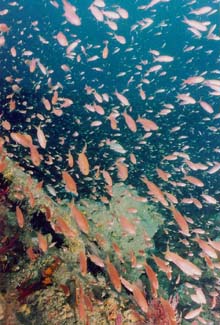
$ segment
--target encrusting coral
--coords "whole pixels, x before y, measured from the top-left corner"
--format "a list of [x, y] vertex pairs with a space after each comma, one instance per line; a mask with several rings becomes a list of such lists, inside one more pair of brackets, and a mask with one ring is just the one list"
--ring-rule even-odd
[[[3, 225], [1, 229], [1, 276], [3, 280], [1, 284], [1, 321], [5, 324], [9, 324], [7, 314], [12, 309], [13, 324], [86, 324], [156, 324], [155, 319], [164, 313], [164, 320], [169, 324], [177, 324], [176, 316], [173, 307], [167, 300], [158, 300], [156, 290], [154, 295], [149, 291], [145, 299], [145, 286], [141, 279], [146, 267], [145, 263], [150, 251], [154, 247], [152, 239], [155, 233], [162, 223], [163, 219], [153, 206], [143, 201], [135, 190], [118, 183], [113, 188], [113, 196], [109, 206], [86, 199], [82, 199], [78, 203], [58, 204], [45, 194], [42, 188], [42, 183], [37, 182], [25, 174], [21, 167], [8, 159], [3, 148], [1, 154], [1, 186], [4, 191], [4, 199], [1, 203], [1, 221]], [[161, 311], [153, 313], [154, 306]], [[170, 312], [165, 307], [163, 301], [169, 306]], [[8, 301], [9, 296], [14, 298]]]

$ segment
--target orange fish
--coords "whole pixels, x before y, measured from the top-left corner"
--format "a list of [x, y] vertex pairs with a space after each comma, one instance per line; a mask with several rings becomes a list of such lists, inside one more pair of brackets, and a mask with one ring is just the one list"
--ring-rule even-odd
[[197, 278], [201, 277], [202, 273], [201, 269], [200, 269], [194, 264], [186, 259], [183, 258], [177, 254], [167, 250], [166, 254], [165, 252], [165, 257], [167, 260], [172, 262], [177, 266], [186, 274], [192, 277], [196, 277]]
[[11, 132], [10, 135], [13, 140], [24, 147], [30, 147], [32, 144], [32, 139], [30, 135], [26, 134]]
[[102, 57], [103, 59], [107, 59], [109, 51], [108, 48], [108, 41], [103, 42], [105, 43], [105, 46], [102, 52]]
[[54, 106], [57, 102], [58, 100], [58, 92], [56, 91], [54, 91], [53, 96], [51, 102]]
[[1, 124], [2, 126], [5, 130], [10, 131], [11, 129], [11, 123], [6, 120], [4, 120], [4, 122], [3, 120]]
[[84, 322], [82, 323], [84, 324], [88, 324], [87, 315], [85, 307], [85, 297], [83, 289], [81, 285], [81, 284], [78, 285], [80, 286], [76, 288], [76, 301], [77, 309], [79, 316], [80, 321]]
[[88, 254], [89, 259], [96, 265], [100, 267], [104, 268], [105, 264], [104, 266], [104, 262], [99, 256], [92, 254]]
[[76, 7], [72, 5], [71, 4], [71, 3], [66, 0], [62, 0], [64, 8], [64, 15], [67, 21], [75, 26], [79, 26], [81, 25], [81, 21], [80, 17], [76, 14]]
[[125, 263], [124, 262], [122, 255], [122, 252], [118, 245], [114, 242], [113, 241], [112, 246], [113, 248], [117, 256], [118, 256], [121, 263]]
[[220, 252], [220, 241], [213, 241], [208, 238], [208, 241], [209, 245], [210, 245], [216, 250]]
[[159, 285], [156, 273], [154, 271], [151, 267], [150, 265], [149, 265], [145, 262], [144, 264], [145, 270], [149, 280], [151, 288], [152, 294], [152, 295], [155, 299], [157, 296], [157, 292], [159, 288]]
[[37, 135], [38, 141], [41, 147], [41, 148], [45, 149], [46, 147], [47, 141], [43, 131], [39, 125], [37, 128], [36, 126], [37, 131]]
[[80, 269], [82, 275], [85, 276], [87, 273], [87, 258], [84, 251], [80, 251], [79, 255]]
[[152, 255], [152, 257], [154, 260], [154, 261], [159, 268], [159, 269], [165, 273], [166, 273], [167, 276], [170, 281], [172, 277], [172, 271], [171, 267], [168, 264], [168, 262], [166, 262], [160, 258], [155, 256], [156, 255]]
[[79, 210], [78, 211], [77, 207], [72, 203], [69, 204], [71, 211], [72, 215], [74, 218], [77, 224], [81, 231], [87, 234], [89, 233], [89, 225], [87, 220], [83, 213]]
[[60, 45], [66, 47], [64, 46], [68, 46], [68, 42], [66, 36], [61, 32], [59, 32], [56, 36], [56, 38], [58, 42]]
[[136, 164], [137, 163], [136, 156], [132, 153], [129, 155], [130, 159], [130, 160], [132, 164]]
[[89, 163], [87, 157], [84, 152], [85, 151], [85, 147], [81, 153], [79, 153], [78, 158], [78, 162], [79, 168], [82, 174], [86, 176], [88, 175], [90, 170]]
[[76, 183], [70, 174], [66, 171], [62, 171], [62, 177], [64, 182], [66, 186], [66, 190], [73, 193], [74, 195], [78, 196], [77, 187]]
[[169, 209], [171, 210], [173, 216], [181, 230], [182, 233], [186, 236], [190, 236], [189, 229], [189, 227], [185, 219], [181, 213], [172, 205], [171, 206]]
[[136, 122], [134, 120], [125, 110], [122, 114], [125, 120], [127, 126], [131, 131], [135, 133], [137, 130]]
[[159, 177], [163, 180], [167, 182], [168, 180], [171, 176], [171, 174], [164, 171], [158, 168], [156, 168], [156, 171]]
[[72, 155], [70, 151], [69, 149], [67, 157], [68, 165], [71, 169], [74, 165], [74, 160]]
[[200, 315], [198, 314], [200, 314], [202, 310], [202, 306], [201, 306], [198, 308], [190, 311], [183, 317], [188, 320], [191, 319], [195, 318], [196, 317]]
[[199, 187], [203, 187], [204, 185], [204, 183], [202, 181], [197, 178], [193, 176], [186, 176], [188, 175], [184, 176], [184, 180], [185, 179], [190, 183], [194, 185]]
[[35, 166], [39, 166], [41, 162], [41, 157], [36, 146], [32, 144], [30, 147], [31, 158], [32, 162]]
[[6, 161], [0, 161], [0, 173], [2, 173], [5, 169], [7, 166], [7, 165]]
[[127, 233], [131, 235], [135, 235], [136, 233], [136, 229], [134, 225], [125, 217], [124, 216], [120, 216], [119, 218], [120, 224], [123, 230]]
[[128, 291], [133, 292], [133, 285], [131, 283], [121, 276], [120, 279], [122, 284]]
[[30, 247], [26, 250], [26, 252], [28, 256], [31, 261], [35, 261], [37, 259], [38, 255], [39, 254], [35, 254], [33, 249], [34, 248]]
[[122, 105], [126, 106], [130, 106], [130, 104], [128, 100], [123, 94], [119, 93], [117, 92], [119, 91], [115, 91], [114, 95], [115, 93], [115, 95], [121, 103]]
[[56, 223], [55, 226], [55, 231], [58, 232], [59, 232], [63, 234], [68, 237], [72, 238], [76, 237], [76, 230], [70, 228], [68, 224], [66, 222], [62, 217], [57, 217]]
[[51, 109], [51, 104], [49, 100], [44, 97], [42, 98], [42, 102], [46, 110], [50, 111]]
[[123, 182], [124, 181], [128, 178], [128, 167], [118, 159], [116, 162], [116, 164], [118, 171], [117, 175], [119, 179], [120, 178]]
[[156, 123], [148, 119], [143, 118], [139, 117], [138, 118], [136, 121], [141, 124], [145, 131], [151, 131], [158, 130], [159, 127], [158, 127]]
[[160, 296], [160, 300], [163, 307], [166, 312], [166, 314], [169, 319], [169, 325], [177, 325], [177, 319], [176, 321], [175, 311], [171, 304], [170, 303], [170, 302], [161, 297]]
[[214, 248], [207, 243], [207, 242], [203, 240], [198, 237], [194, 239], [193, 240], [197, 242], [199, 246], [203, 251], [204, 253], [210, 257], [215, 259], [219, 257], [218, 256]]
[[161, 191], [159, 187], [152, 182], [147, 179], [147, 177], [143, 176], [141, 179], [147, 186], [150, 192], [160, 203], [166, 207], [167, 205], [168, 207], [168, 202], [166, 200], [162, 191]]
[[20, 228], [23, 228], [24, 226], [24, 217], [22, 211], [19, 206], [16, 206], [16, 215], [18, 224]]
[[112, 283], [114, 287], [117, 292], [121, 292], [121, 282], [119, 274], [117, 270], [114, 265], [110, 262], [109, 257], [107, 257], [106, 262], [107, 271], [110, 278], [111, 282]]
[[37, 60], [35, 59], [31, 59], [33, 60], [29, 61], [29, 69], [30, 73], [33, 73], [35, 71], [36, 67]]
[[108, 171], [103, 170], [102, 172], [105, 182], [110, 186], [114, 185], [113, 184], [112, 179]]
[[38, 233], [38, 239], [39, 247], [45, 254], [48, 249], [48, 245], [46, 237], [44, 236], [39, 232]]
[[137, 287], [139, 286], [133, 285], [133, 295], [136, 302], [141, 309], [144, 313], [147, 313], [148, 309], [148, 304], [146, 299], [144, 295], [140, 289]]

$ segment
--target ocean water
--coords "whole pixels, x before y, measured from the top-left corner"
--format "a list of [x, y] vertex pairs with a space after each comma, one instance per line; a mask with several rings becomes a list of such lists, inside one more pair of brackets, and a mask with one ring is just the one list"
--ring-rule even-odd
[[[203, 240], [218, 239], [218, 229], [215, 220], [220, 208], [219, 169], [214, 173], [209, 171], [220, 164], [220, 113], [219, 98], [220, 94], [219, 17], [219, 1], [173, 1], [99, 1], [73, 1], [25, 0], [11, 1], [1, 0], [0, 11], [0, 36], [5, 38], [0, 50], [0, 108], [1, 120], [10, 122], [10, 129], [1, 124], [1, 137], [5, 139], [5, 147], [11, 158], [25, 168], [35, 179], [44, 181], [44, 188], [53, 198], [68, 199], [95, 198], [98, 202], [103, 196], [111, 200], [102, 171], [108, 171], [114, 183], [123, 181], [126, 186], [131, 185], [157, 207], [165, 216], [170, 217], [170, 210], [160, 203], [160, 197], [141, 181], [144, 175], [163, 192], [172, 193], [179, 202], [175, 205], [185, 216], [192, 219], [191, 229], [202, 228], [208, 234], [203, 236]], [[30, 135], [41, 156], [41, 161], [38, 166], [31, 161], [29, 149], [12, 140], [11, 133], [24, 133]], [[64, 169], [76, 180], [78, 196], [66, 192], [62, 176]], [[78, 157], [84, 151], [89, 163], [89, 175], [82, 174]], [[170, 231], [170, 239], [175, 244], [175, 237], [179, 229], [177, 224], [168, 222], [164, 227]], [[137, 118], [142, 118], [156, 123], [156, 129], [143, 129]], [[40, 126], [47, 140], [46, 149], [40, 146], [36, 129]], [[64, 10], [68, 3], [72, 6], [68, 11], [76, 14], [79, 20], [69, 21]], [[138, 129], [132, 131], [123, 116], [125, 111]], [[158, 176], [157, 168], [170, 174], [166, 182]], [[164, 234], [157, 233], [164, 248], [170, 240]], [[98, 9], [104, 21], [99, 21], [91, 11], [91, 7]], [[75, 162], [73, 168], [68, 165], [67, 156], [70, 150]], [[59, 43], [56, 35], [61, 32], [66, 37], [64, 46]], [[112, 128], [110, 122], [111, 114], [115, 114], [117, 128]], [[126, 168], [128, 175], [124, 178], [118, 174], [121, 166]], [[62, 108], [64, 98], [69, 98], [73, 103]], [[107, 25], [108, 21], [116, 23], [117, 30], [113, 30]], [[67, 48], [74, 41], [76, 47], [67, 55]], [[126, 9], [127, 18], [120, 17], [120, 8]], [[192, 202], [193, 198], [201, 201], [201, 209]], [[127, 98], [129, 105], [117, 96], [117, 92]], [[46, 108], [43, 102], [44, 97], [50, 102], [50, 109]], [[57, 90], [58, 101], [51, 105], [52, 99]], [[36, 69], [30, 73], [30, 64], [35, 61]], [[109, 51], [104, 59], [103, 52], [106, 45]], [[131, 162], [130, 153], [135, 155], [136, 163]], [[45, 73], [39, 68], [39, 62], [45, 67]], [[10, 101], [15, 101], [15, 108], [10, 108]], [[175, 204], [165, 196], [169, 206]], [[6, 24], [10, 30], [5, 31], [2, 24]], [[12, 48], [16, 48], [16, 55], [12, 55]], [[187, 259], [189, 250], [182, 254]], [[187, 181], [188, 175], [196, 178]], [[117, 13], [116, 18], [107, 18]], [[122, 44], [117, 36], [123, 37]], [[62, 112], [61, 116], [56, 115], [57, 111]], [[191, 199], [188, 205], [184, 199]], [[185, 101], [179, 98], [185, 95]]]

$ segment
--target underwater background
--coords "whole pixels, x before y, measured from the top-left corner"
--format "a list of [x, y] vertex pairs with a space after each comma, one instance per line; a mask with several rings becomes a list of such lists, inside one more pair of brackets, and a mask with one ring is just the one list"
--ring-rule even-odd
[[1, 0], [0, 11], [0, 157], [0, 276], [0, 323], [5, 324], [154, 324], [220, 324], [220, 235], [220, 192], [219, 188], [220, 154], [220, 112], [219, 107], [220, 85], [219, 21], [220, 1], [185, 0], [108, 1], [27, 0], [11, 1]]

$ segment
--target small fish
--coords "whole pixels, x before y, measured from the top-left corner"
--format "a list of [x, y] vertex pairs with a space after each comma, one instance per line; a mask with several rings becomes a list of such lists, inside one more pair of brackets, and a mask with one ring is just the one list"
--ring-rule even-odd
[[144, 266], [145, 270], [148, 277], [151, 288], [152, 295], [155, 299], [157, 296], [157, 292], [159, 288], [159, 281], [158, 283], [157, 275], [149, 264], [148, 265], [146, 261], [144, 264]]
[[89, 233], [89, 225], [87, 220], [83, 213], [79, 210], [78, 209], [73, 203], [70, 203], [69, 206], [71, 210], [72, 215], [81, 231], [87, 234]]
[[131, 235], [135, 235], [136, 233], [136, 228], [133, 224], [133, 223], [128, 220], [125, 216], [120, 216], [119, 218], [120, 224], [123, 230], [124, 231], [129, 234]]
[[38, 235], [38, 240], [39, 248], [45, 253], [46, 253], [48, 249], [48, 245], [46, 237], [44, 236], [39, 232], [38, 231], [37, 237]]
[[173, 57], [165, 55], [161, 55], [161, 56], [154, 57], [154, 61], [159, 62], [171, 62], [175, 59]]
[[218, 256], [214, 248], [211, 246], [205, 241], [198, 237], [196, 238], [193, 239], [193, 240], [198, 243], [199, 246], [205, 254], [212, 258], [217, 259], [218, 257]]
[[23, 213], [19, 206], [16, 206], [16, 215], [18, 224], [20, 228], [23, 228], [24, 226], [24, 218]]
[[76, 183], [72, 176], [66, 171], [62, 171], [62, 177], [66, 187], [66, 190], [73, 193], [74, 195], [78, 196], [77, 187]]
[[107, 59], [108, 57], [109, 52], [108, 47], [108, 41], [103, 42], [105, 43], [105, 46], [102, 52], [102, 57], [103, 59]]
[[80, 17], [76, 14], [76, 7], [72, 5], [66, 0], [62, 0], [64, 7], [64, 15], [67, 21], [73, 25], [75, 26], [79, 26], [81, 25], [81, 21]]
[[82, 152], [78, 154], [78, 162], [77, 160], [79, 168], [82, 174], [86, 176], [89, 174], [90, 170], [89, 162], [86, 155], [84, 151], [85, 151], [85, 147]]
[[80, 269], [82, 275], [85, 276], [87, 273], [87, 258], [84, 251], [80, 251], [79, 255]]
[[36, 127], [37, 131], [37, 135], [38, 141], [41, 147], [41, 148], [45, 149], [47, 144], [47, 141], [44, 133], [40, 126]]
[[182, 233], [186, 236], [190, 236], [189, 229], [189, 227], [186, 220], [182, 214], [172, 205], [171, 206], [169, 209], [171, 210], [173, 216], [181, 230], [181, 234]]
[[13, 140], [24, 147], [26, 147], [26, 148], [31, 146], [32, 144], [32, 139], [30, 135], [26, 134], [11, 132], [10, 135]]
[[158, 127], [156, 123], [148, 119], [142, 118], [141, 119], [140, 115], [136, 121], [141, 124], [145, 131], [151, 131], [151, 130], [153, 131], [158, 130], [159, 127]]
[[211, 105], [204, 101], [199, 101], [200, 106], [208, 113], [211, 114], [215, 111], [214, 110]]
[[175, 309], [173, 308], [170, 302], [161, 297], [160, 296], [160, 300], [163, 307], [166, 312], [167, 317], [168, 315], [169, 321], [168, 323], [171, 325], [175, 325], [177, 324], [176, 315]]
[[104, 16], [101, 10], [95, 6], [93, 5], [92, 4], [89, 8], [89, 9], [94, 17], [95, 17], [97, 21], [102, 22], [104, 21]]
[[114, 92], [115, 95], [121, 103], [122, 105], [126, 106], [130, 106], [130, 103], [126, 97], [122, 94], [117, 91]]
[[88, 254], [89, 259], [96, 265], [102, 268], [106, 267], [105, 266], [104, 262], [99, 256], [92, 254]]
[[110, 262], [109, 257], [107, 257], [106, 262], [106, 266], [108, 274], [110, 278], [111, 282], [112, 283], [114, 287], [117, 292], [121, 292], [121, 282], [119, 274], [117, 270], [114, 265]]
[[128, 168], [125, 164], [118, 160], [117, 162], [116, 160], [116, 165], [118, 170], [117, 175], [120, 180], [125, 181], [128, 177]]
[[71, 169], [74, 165], [74, 160], [73, 156], [70, 151], [69, 149], [67, 157], [68, 165]]
[[59, 32], [56, 36], [56, 38], [58, 42], [60, 45], [66, 47], [64, 46], [68, 46], [68, 42], [66, 36], [61, 32]]
[[188, 319], [192, 319], [195, 318], [200, 315], [200, 314], [202, 310], [202, 306], [199, 307], [199, 308], [192, 310], [185, 315], [184, 318], [188, 320]]
[[146, 299], [144, 295], [137, 285], [134, 285], [133, 283], [133, 292], [132, 290], [134, 298], [137, 304], [145, 314], [146, 313], [148, 312], [148, 304]]
[[143, 176], [141, 179], [147, 186], [149, 190], [151, 195], [152, 195], [157, 199], [158, 199], [159, 202], [166, 207], [167, 205], [168, 207], [168, 203], [165, 198], [163, 193], [157, 185], [147, 179], [147, 177]]
[[167, 250], [166, 254], [165, 252], [165, 257], [167, 260], [172, 262], [178, 267], [186, 274], [192, 277], [200, 278], [202, 274], [202, 271], [194, 264], [186, 259], [182, 258], [181, 256], [176, 253], [170, 252], [172, 251]]
[[183, 179], [185, 179], [190, 183], [194, 185], [199, 187], [203, 187], [204, 185], [204, 183], [199, 179], [193, 176], [185, 175]]
[[73, 238], [75, 238], [77, 233], [76, 234], [76, 230], [70, 228], [66, 221], [61, 217], [57, 217], [55, 227], [55, 231], [63, 234], [68, 237]]
[[125, 110], [122, 114], [122, 115], [124, 118], [127, 126], [131, 131], [135, 133], [137, 130], [137, 128], [135, 120], [128, 114], [127, 113]]
[[160, 258], [155, 256], [156, 255], [152, 255], [152, 257], [154, 261], [159, 268], [159, 269], [165, 273], [166, 273], [167, 276], [170, 281], [172, 277], [172, 268], [167, 264], [169, 263], [165, 261]]
[[33, 164], [38, 167], [41, 163], [41, 157], [36, 146], [32, 144], [30, 147], [31, 159]]

